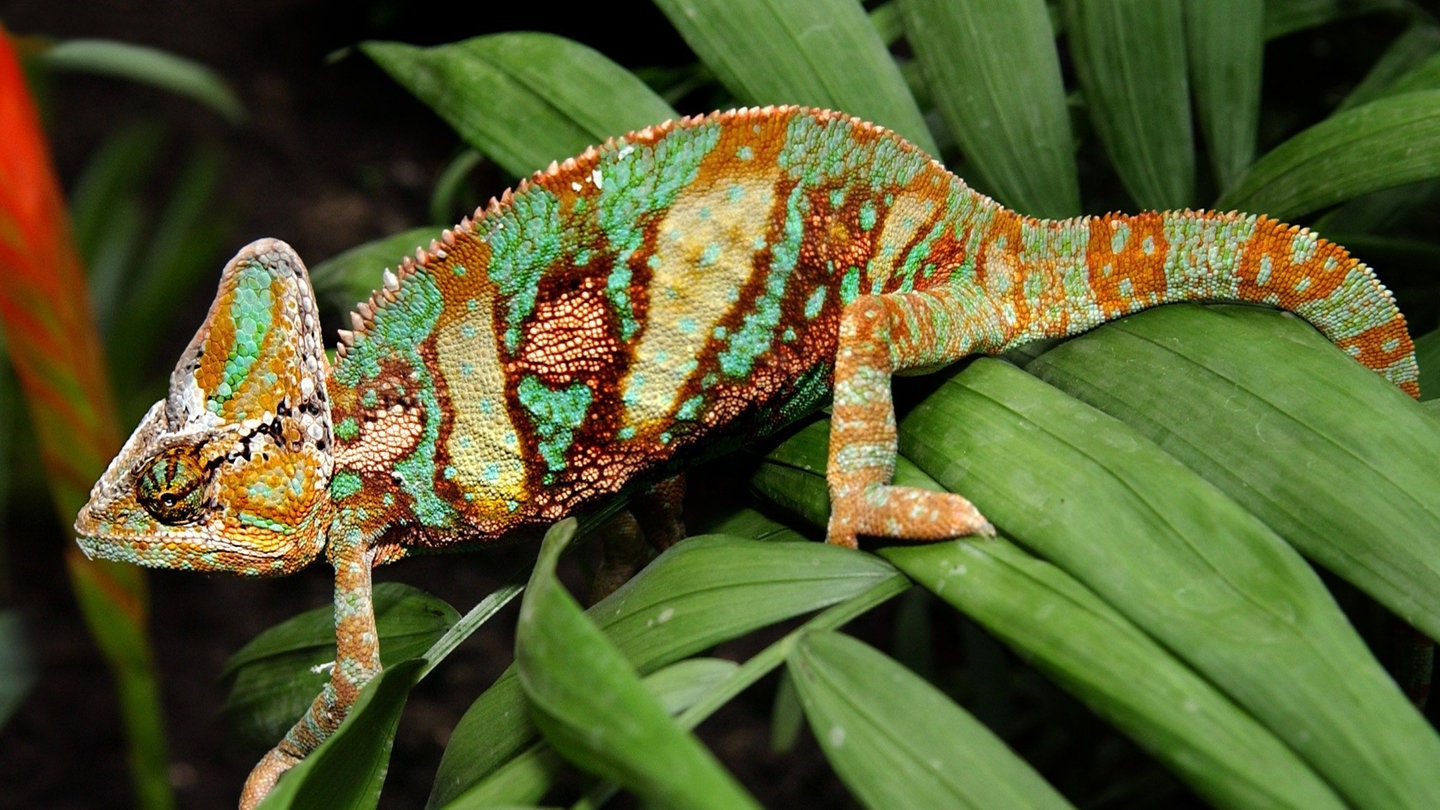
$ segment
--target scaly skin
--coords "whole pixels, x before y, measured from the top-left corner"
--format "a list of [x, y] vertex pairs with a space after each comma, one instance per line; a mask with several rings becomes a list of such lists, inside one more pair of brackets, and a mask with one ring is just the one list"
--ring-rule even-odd
[[1418, 391], [1413, 351], [1402, 316], [1368, 268], [1310, 232], [1256, 216], [1186, 211], [1043, 222], [1006, 210], [891, 133], [839, 113], [769, 107], [687, 119], [633, 133], [537, 174], [409, 260], [353, 315], [332, 368], [325, 360], [307, 272], [286, 244], [266, 239], [244, 248], [225, 269], [216, 303], [172, 376], [170, 396], [151, 410], [94, 490], [75, 526], [86, 554], [147, 565], [263, 575], [292, 572], [324, 552], [336, 570], [337, 664], [324, 694], [250, 776], [241, 805], [257, 803], [278, 776], [332, 732], [379, 663], [370, 593], [370, 568], [417, 550], [484, 542], [534, 530], [643, 480], [674, 472], [685, 457], [720, 440], [761, 436], [814, 409], [833, 393], [830, 542], [853, 547], [859, 534], [925, 540], [993, 531], [965, 498], [890, 486], [896, 443], [889, 374], [1080, 332], [1145, 307], [1176, 301], [1243, 299], [1296, 311], [1349, 354], [1414, 396]]

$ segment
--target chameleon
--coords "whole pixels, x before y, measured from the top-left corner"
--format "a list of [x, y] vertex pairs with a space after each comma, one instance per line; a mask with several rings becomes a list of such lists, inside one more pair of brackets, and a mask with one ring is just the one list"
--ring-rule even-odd
[[242, 249], [224, 268], [216, 300], [171, 375], [168, 396], [151, 408], [95, 486], [74, 527], [85, 554], [149, 566], [264, 576], [290, 573], [324, 556], [333, 567], [337, 659], [322, 694], [247, 779], [240, 804], [250, 807], [341, 723], [361, 687], [380, 670], [371, 592], [371, 568], [410, 555], [518, 537], [677, 470], [686, 459], [723, 441], [761, 437], [831, 402], [828, 542], [853, 548], [861, 536], [928, 541], [995, 531], [964, 496], [893, 486], [897, 434], [889, 376], [1079, 332], [1148, 307], [1180, 301], [1254, 301], [1296, 312], [1352, 357], [1415, 397], [1419, 376], [1404, 318], [1370, 268], [1309, 230], [1253, 214], [1179, 211], [1040, 220], [1004, 208], [891, 131], [836, 111], [766, 106], [684, 118], [627, 134], [537, 172], [383, 274], [381, 287], [356, 308], [329, 361], [305, 265], [285, 242], [264, 238]]

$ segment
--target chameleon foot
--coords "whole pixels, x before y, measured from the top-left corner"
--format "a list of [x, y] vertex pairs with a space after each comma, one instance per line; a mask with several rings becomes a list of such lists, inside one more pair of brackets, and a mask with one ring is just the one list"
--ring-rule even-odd
[[994, 537], [994, 527], [970, 501], [957, 494], [931, 491], [908, 487], [876, 484], [866, 487], [862, 492], [850, 497], [836, 497], [833, 502], [827, 537], [829, 543], [851, 548], [856, 547], [856, 535], [871, 535], [925, 542], [970, 535]]

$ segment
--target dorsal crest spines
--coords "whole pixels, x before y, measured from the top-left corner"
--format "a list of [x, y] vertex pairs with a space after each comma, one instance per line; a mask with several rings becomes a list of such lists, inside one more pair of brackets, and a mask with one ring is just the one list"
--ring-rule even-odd
[[[417, 247], [413, 255], [401, 257], [393, 272], [387, 268], [382, 275], [382, 284], [365, 303], [366, 308], [357, 307], [349, 329], [340, 330], [336, 361], [347, 356], [357, 342], [373, 331], [376, 315], [395, 299], [402, 285], [415, 273], [447, 259], [459, 237], [483, 234], [491, 224], [502, 229], [504, 212], [537, 187], [552, 187], [558, 178], [568, 177], [578, 184], [590, 182], [599, 187], [603, 181], [594, 170], [606, 154], [632, 148], [652, 146], [676, 130], [688, 129], [715, 123], [727, 125], [774, 125], [777, 120], [804, 115], [824, 123], [844, 123], [866, 137], [891, 138], [903, 144], [899, 136], [887, 129], [843, 113], [799, 106], [786, 105], [743, 108], [694, 116], [683, 116], [660, 124], [648, 126], [588, 147], [579, 155], [552, 162], [478, 207], [453, 227], [445, 230], [425, 248]], [[937, 168], [943, 170], [943, 166], [930, 158]]]

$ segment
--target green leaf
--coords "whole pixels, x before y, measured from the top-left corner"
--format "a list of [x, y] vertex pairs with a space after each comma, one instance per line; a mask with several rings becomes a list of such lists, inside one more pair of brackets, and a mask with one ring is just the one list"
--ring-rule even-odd
[[1417, 23], [1395, 38], [1365, 76], [1343, 100], [1338, 109], [1342, 110], [1372, 101], [1382, 96], [1422, 89], [1433, 89], [1437, 83], [1434, 73], [1437, 69], [1435, 57], [1440, 48], [1440, 31], [1432, 25]]
[[675, 724], [655, 698], [645, 691], [633, 666], [585, 614], [554, 577], [554, 567], [561, 550], [575, 532], [574, 520], [559, 523], [546, 536], [522, 604], [516, 640], [516, 661], [522, 687], [530, 701], [532, 717], [555, 749], [580, 767], [614, 781], [663, 806], [705, 808], [758, 807], [700, 743]]
[[1210, 152], [1211, 164], [1220, 188], [1228, 188], [1254, 159], [1260, 107], [1264, 2], [1260, 0], [1184, 0], [1184, 15], [1190, 70], [1200, 127]]
[[938, 109], [963, 150], [966, 161], [982, 187], [1013, 208], [1032, 215], [1057, 218], [1078, 214], [1080, 207], [1074, 148], [1054, 32], [1043, 0], [899, 0], [909, 41], [925, 73]]
[[788, 660], [788, 670], [801, 698], [812, 731], [847, 788], [868, 807], [1040, 808], [1072, 806], [980, 723], [917, 675], [870, 647], [838, 632], [805, 634]]
[[465, 142], [484, 153], [513, 175], [524, 177], [552, 161], [578, 155], [591, 144], [676, 117], [673, 109], [636, 77], [595, 50], [549, 33], [507, 33], [483, 36], [429, 48], [386, 42], [362, 42], [359, 49], [450, 124]]
[[[1134, 431], [1002, 363], [982, 358], [922, 403], [901, 424], [901, 450], [950, 490], [963, 492], [1002, 530], [1087, 585], [1121, 613], [1178, 654], [1295, 749], [1324, 778], [1354, 804], [1379, 807], [1425, 807], [1440, 801], [1440, 742], [1371, 657], [1310, 568], [1269, 529]], [[1134, 384], [1137, 368], [1154, 369], [1149, 376], [1163, 377], [1163, 367], [1131, 360], [1123, 387]], [[1226, 437], [1233, 443], [1255, 432], [1254, 422], [1238, 423]], [[1209, 338], [1214, 334], [1170, 330], [1167, 342], [1179, 335]], [[967, 448], [962, 463], [948, 448]], [[1221, 445], [1218, 431], [1206, 440]]]
[[397, 266], [399, 260], [407, 256], [413, 256], [416, 248], [426, 246], [440, 235], [441, 226], [425, 226], [408, 230], [357, 246], [329, 258], [310, 268], [310, 276], [317, 298], [339, 309], [349, 311], [357, 302], [368, 301], [372, 293], [382, 286], [382, 270]]
[[219, 113], [232, 123], [239, 123], [245, 116], [244, 106], [220, 76], [208, 67], [195, 61], [156, 49], [117, 41], [96, 39], [75, 39], [59, 43], [41, 53], [38, 58], [45, 64], [53, 68], [83, 71], [112, 76], [153, 86], [197, 101]]
[[803, 3], [780, 0], [654, 0], [689, 46], [742, 103], [754, 105], [797, 104], [839, 110], [889, 128], [932, 155], [939, 151], [896, 63], [860, 4], [847, 0], [813, 0]]
[[[914, 579], [987, 629], [1137, 742], [1219, 806], [1256, 806], [1334, 807], [1343, 804], [1293, 751], [1212, 685], [1079, 582], [1050, 563], [1039, 560], [1000, 538], [888, 547], [879, 552]], [[771, 498], [778, 488], [791, 492], [793, 502], [815, 503], [826, 492], [823, 470], [827, 454], [828, 422], [817, 422], [791, 437], [771, 454], [756, 477], [756, 487]], [[896, 484], [932, 489], [942, 488], [902, 456], [895, 471]], [[940, 449], [956, 466], [965, 466], [968, 447], [955, 445]], [[763, 472], [767, 468], [814, 470], [799, 476], [779, 477]], [[825, 508], [803, 516], [822, 525], [827, 516]], [[797, 490], [810, 490], [809, 495], [794, 497]], [[1106, 542], [1104, 534], [1091, 542]]]
[[989, 630], [1146, 749], [1216, 806], [1337, 808], [1346, 806], [1297, 754], [1206, 680], [1079, 582], [1051, 564], [1039, 560], [1002, 539], [888, 548], [882, 553], [912, 577]]
[[1292, 219], [1367, 192], [1440, 176], [1440, 90], [1426, 90], [1385, 98], [1335, 114], [1300, 133], [1261, 157], [1217, 203], [1217, 207], [1262, 212], [1281, 219]]
[[18, 611], [7, 608], [0, 611], [0, 728], [2, 728], [33, 687], [35, 680], [34, 656], [25, 629]]
[[[1083, 347], [1061, 346], [1033, 363], [1027, 369], [1082, 400], [1126, 420], [1250, 510], [1313, 559], [1342, 576], [1433, 637], [1440, 636], [1440, 522], [1440, 432], [1407, 396], [1346, 356], [1301, 320], [1252, 307], [1233, 306], [1215, 308], [1173, 307], [1124, 320], [1093, 332]], [[1215, 441], [1216, 434], [1232, 425], [1250, 425], [1254, 441]], [[1153, 369], [1153, 373], [1135, 375], [1135, 368]]]
[[1265, 0], [1264, 30], [1266, 39], [1272, 39], [1301, 30], [1315, 27], [1353, 16], [1381, 11], [1408, 12], [1409, 0]]
[[419, 677], [424, 661], [412, 658], [389, 666], [362, 689], [344, 723], [326, 742], [284, 775], [259, 807], [265, 810], [326, 807], [371, 808], [377, 806], [396, 729], [409, 692]]
[[1415, 352], [1420, 371], [1422, 398], [1429, 399], [1440, 394], [1440, 330], [1428, 333], [1415, 339]]
[[[764, 626], [855, 598], [879, 586], [904, 580], [893, 568], [879, 558], [817, 543], [776, 541], [758, 542], [737, 537], [691, 537], [666, 551], [634, 578], [589, 611], [635, 668], [643, 674]], [[443, 806], [485, 779], [525, 748], [536, 733], [525, 715], [524, 698], [512, 668], [475, 701], [456, 726], [441, 761], [429, 807]], [[533, 776], [534, 760], [518, 768]], [[523, 800], [513, 794], [507, 794], [507, 801]]]
[[1185, 35], [1180, 0], [1155, 0], [1139, 3], [1122, 0], [1065, 0], [1067, 31], [1073, 52], [1073, 61], [1092, 123], [1126, 190], [1142, 208], [1158, 209], [1182, 208], [1193, 204], [1195, 167], [1189, 92], [1186, 78]]
[[[234, 678], [224, 709], [241, 735], [254, 741], [274, 742], [300, 717], [330, 677], [326, 667], [335, 660], [335, 648], [333, 608], [328, 606], [307, 611], [266, 630], [233, 655], [222, 672], [222, 678]], [[458, 614], [449, 604], [410, 585], [379, 582], [374, 589], [374, 604], [384, 665], [420, 656], [458, 620]]]

